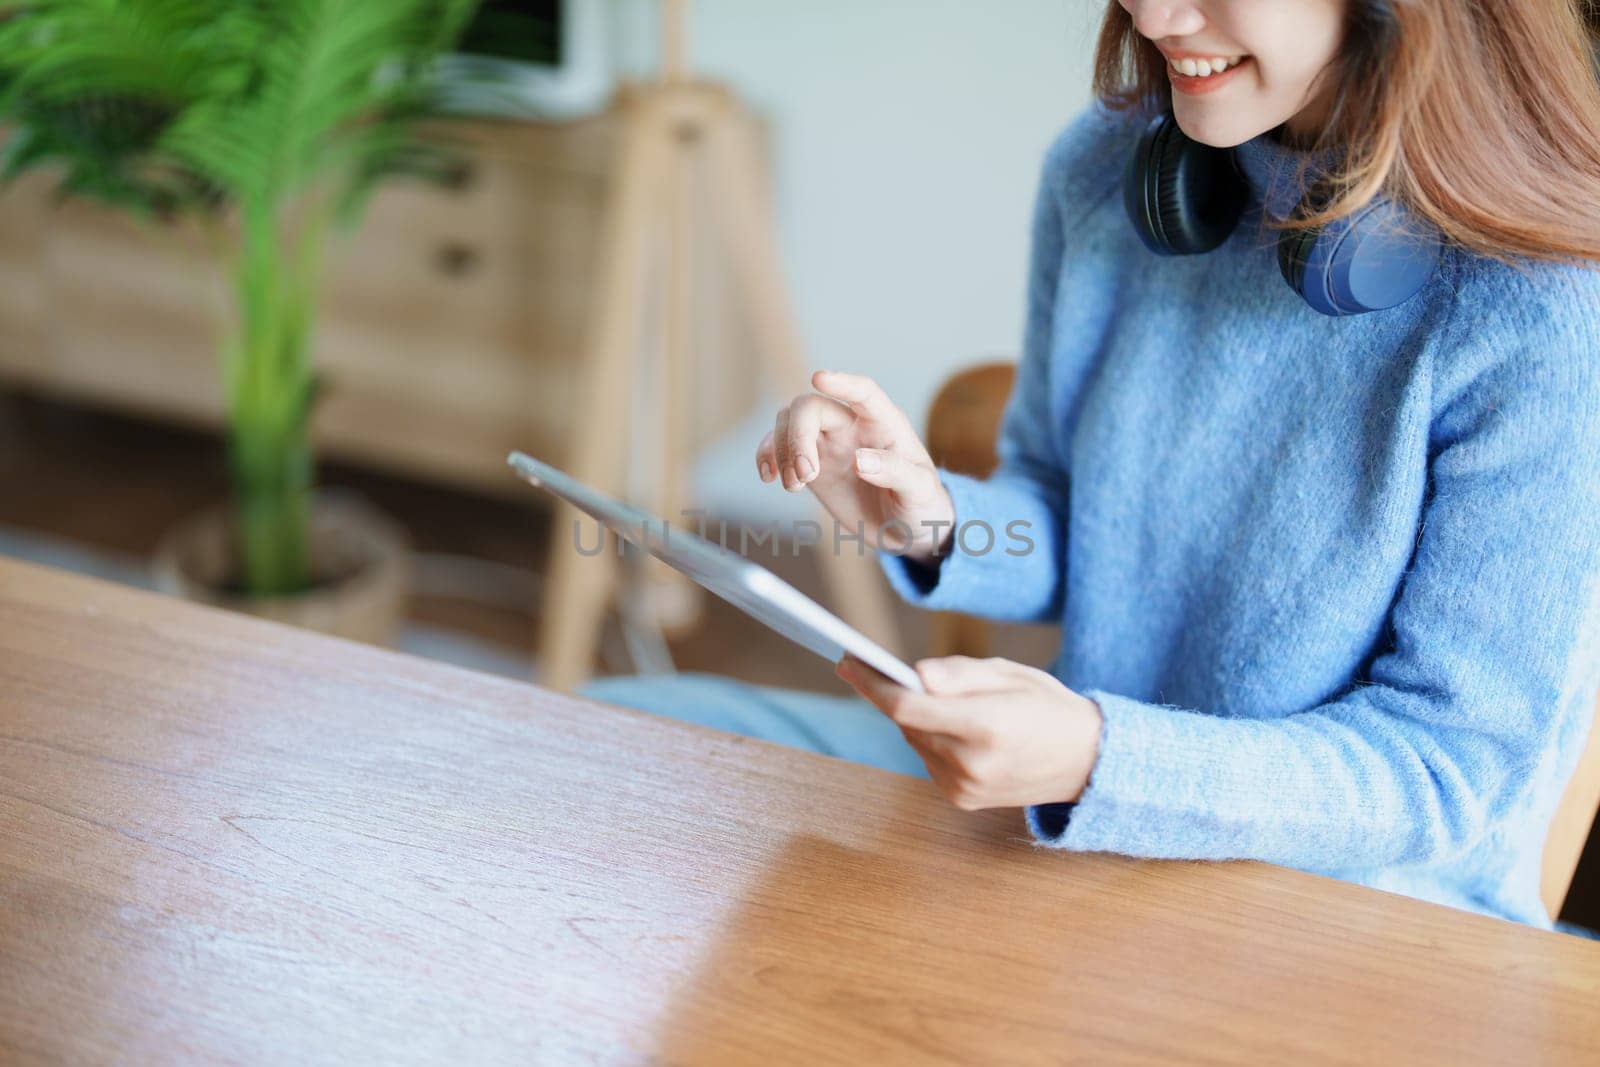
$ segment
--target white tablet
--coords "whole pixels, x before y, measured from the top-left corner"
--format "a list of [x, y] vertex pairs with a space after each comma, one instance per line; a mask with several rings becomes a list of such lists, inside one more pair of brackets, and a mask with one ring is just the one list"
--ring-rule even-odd
[[921, 692], [921, 682], [913, 669], [768, 570], [712, 542], [591, 489], [562, 472], [519, 451], [509, 455], [508, 464], [529, 483], [544, 488], [582, 510], [627, 541], [642, 548], [784, 636], [834, 663], [849, 653], [904, 687]]

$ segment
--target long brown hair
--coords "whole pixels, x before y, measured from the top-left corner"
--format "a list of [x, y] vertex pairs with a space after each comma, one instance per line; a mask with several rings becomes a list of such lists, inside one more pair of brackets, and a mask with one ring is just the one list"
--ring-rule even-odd
[[[1350, 0], [1341, 50], [1325, 74], [1338, 86], [1330, 119], [1311, 148], [1316, 153], [1334, 149], [1339, 162], [1326, 178], [1324, 208], [1284, 222], [1291, 228], [1323, 224], [1358, 210], [1379, 193], [1393, 198], [1467, 249], [1502, 260], [1529, 257], [1595, 265], [1600, 259], [1600, 85], [1591, 55], [1594, 41], [1584, 23], [1600, 21], [1600, 5], [1592, 0]], [[1169, 106], [1171, 89], [1164, 71], [1165, 59], [1116, 0], [1110, 0], [1098, 40], [1094, 90], [1110, 106], [1155, 111]]]

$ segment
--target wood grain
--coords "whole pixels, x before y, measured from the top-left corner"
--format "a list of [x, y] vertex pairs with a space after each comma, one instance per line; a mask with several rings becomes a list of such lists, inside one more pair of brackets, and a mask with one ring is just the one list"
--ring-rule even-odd
[[540, 690], [0, 560], [0, 1061], [354, 1061], [761, 1063], [873, 1062], [1287, 1062], [1594, 1063], [1600, 1056], [1600, 946], [1260, 864], [1168, 864], [1045, 852], [1023, 842], [1015, 813], [959, 814], [919, 781], [593, 705]]

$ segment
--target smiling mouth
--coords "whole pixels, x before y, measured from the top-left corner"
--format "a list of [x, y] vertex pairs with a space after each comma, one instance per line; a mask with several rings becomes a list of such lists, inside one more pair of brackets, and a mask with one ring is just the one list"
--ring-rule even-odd
[[1243, 55], [1202, 58], [1191, 58], [1187, 57], [1179, 59], [1168, 58], [1169, 67], [1173, 72], [1189, 77], [1205, 78], [1219, 74], [1236, 66], [1249, 57]]
[[1202, 96], [1219, 90], [1232, 81], [1240, 70], [1247, 66], [1251, 57], [1246, 55], [1204, 58], [1176, 58], [1168, 57], [1167, 70], [1168, 79], [1174, 91], [1190, 97]]

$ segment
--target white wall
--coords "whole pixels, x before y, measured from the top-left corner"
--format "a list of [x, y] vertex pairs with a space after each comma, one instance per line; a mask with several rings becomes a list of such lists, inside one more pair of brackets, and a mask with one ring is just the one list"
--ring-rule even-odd
[[[1021, 337], [1028, 222], [1040, 158], [1051, 137], [1088, 99], [1094, 32], [1102, 6], [1095, 0], [693, 0], [690, 55], [696, 70], [729, 82], [772, 123], [775, 183], [786, 265], [813, 364], [875, 375], [919, 424], [933, 391], [947, 372], [980, 358], [1016, 354]], [[750, 473], [759, 427], [752, 421], [708, 454], [696, 478], [702, 499], [725, 514], [775, 515], [783, 495], [759, 484]], [[617, 0], [619, 61], [624, 70], [644, 74], [656, 65], [656, 0]]]

